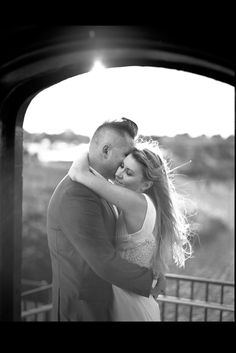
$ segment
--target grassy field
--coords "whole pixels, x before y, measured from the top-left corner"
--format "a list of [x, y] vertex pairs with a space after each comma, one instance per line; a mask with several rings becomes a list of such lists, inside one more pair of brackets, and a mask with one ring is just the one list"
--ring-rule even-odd
[[189, 201], [189, 207], [194, 215], [192, 218], [196, 230], [196, 234], [194, 238], [194, 256], [186, 262], [186, 268], [179, 270], [172, 267], [170, 272], [180, 273], [204, 277], [212, 279], [230, 281], [234, 281], [234, 185], [233, 181], [224, 182], [212, 181], [201, 179], [192, 179], [181, 177], [177, 180], [177, 188], [182, 194], [186, 196]]

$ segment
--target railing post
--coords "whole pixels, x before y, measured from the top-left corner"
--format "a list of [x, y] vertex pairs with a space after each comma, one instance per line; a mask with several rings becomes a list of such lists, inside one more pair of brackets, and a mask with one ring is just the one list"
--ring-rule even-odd
[[[222, 283], [221, 288], [221, 294], [220, 303], [223, 304], [224, 302], [224, 286]], [[220, 314], [220, 321], [222, 321], [223, 317], [223, 312], [221, 309]]]
[[[179, 298], [179, 289], [180, 285], [179, 287], [179, 281], [181, 280], [177, 279], [176, 288], [176, 297]], [[177, 303], [175, 306], [175, 321], [178, 321], [178, 309], [179, 305]]]
[[[205, 283], [206, 287], [205, 297], [205, 301], [208, 302], [209, 294], [209, 283]], [[207, 318], [208, 310], [209, 309], [205, 308], [204, 313], [204, 321], [207, 321]]]
[[[194, 296], [194, 281], [191, 281], [191, 286], [190, 299], [193, 300]], [[189, 320], [192, 321], [192, 316], [193, 308], [191, 305], [189, 315]]]
[[162, 304], [161, 309], [161, 321], [163, 321], [164, 323], [165, 319], [165, 302], [160, 303]]

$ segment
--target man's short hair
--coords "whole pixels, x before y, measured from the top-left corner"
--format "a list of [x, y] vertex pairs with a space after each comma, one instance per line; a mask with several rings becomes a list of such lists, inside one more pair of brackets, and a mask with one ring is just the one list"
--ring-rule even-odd
[[94, 133], [93, 138], [97, 136], [103, 129], [110, 129], [120, 133], [121, 136], [124, 136], [125, 133], [129, 133], [127, 134], [134, 139], [136, 136], [138, 132], [138, 127], [136, 124], [136, 123], [129, 119], [122, 117], [120, 120], [106, 121], [101, 125], [98, 127]]

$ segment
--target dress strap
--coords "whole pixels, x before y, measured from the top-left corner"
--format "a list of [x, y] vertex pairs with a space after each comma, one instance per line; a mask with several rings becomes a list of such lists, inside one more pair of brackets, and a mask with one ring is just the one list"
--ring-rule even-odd
[[145, 196], [147, 203], [147, 209], [145, 218], [142, 229], [146, 231], [148, 233], [152, 233], [154, 229], [156, 220], [156, 209], [153, 202], [149, 196], [144, 193], [142, 194]]

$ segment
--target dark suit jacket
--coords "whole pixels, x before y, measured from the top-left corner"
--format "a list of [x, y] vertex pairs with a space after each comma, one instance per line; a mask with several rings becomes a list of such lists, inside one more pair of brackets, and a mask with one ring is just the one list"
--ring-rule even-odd
[[48, 241], [52, 263], [53, 283], [53, 319], [61, 321], [107, 321], [111, 320], [109, 311], [113, 297], [112, 284], [144, 296], [149, 296], [153, 279], [151, 271], [121, 259], [114, 247], [116, 220], [111, 206], [107, 202], [85, 186], [71, 180], [67, 175], [58, 185], [53, 194], [49, 203], [47, 217], [47, 227]]

